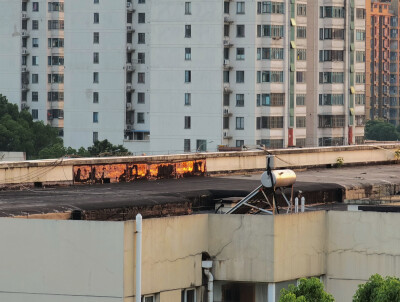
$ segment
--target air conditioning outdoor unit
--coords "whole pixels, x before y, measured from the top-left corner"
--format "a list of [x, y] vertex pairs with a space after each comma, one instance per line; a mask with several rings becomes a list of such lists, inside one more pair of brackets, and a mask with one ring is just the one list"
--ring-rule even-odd
[[224, 137], [228, 137], [229, 135], [229, 133], [225, 131], [224, 134], [223, 132]]
[[224, 59], [224, 65], [229, 65], [229, 63], [230, 63], [228, 59]]
[[229, 109], [224, 109], [224, 114], [229, 114]]
[[128, 31], [132, 31], [133, 27], [132, 29], [132, 25], [127, 25], [127, 29]]
[[132, 130], [133, 129], [132, 125], [128, 125], [126, 126], [127, 130]]
[[22, 54], [25, 55], [28, 53], [27, 49], [22, 49]]

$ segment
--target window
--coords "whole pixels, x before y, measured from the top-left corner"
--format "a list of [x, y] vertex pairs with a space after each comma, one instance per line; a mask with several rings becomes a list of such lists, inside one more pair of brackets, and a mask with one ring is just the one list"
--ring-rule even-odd
[[189, 70], [185, 70], [185, 83], [190, 83], [191, 81], [191, 71]]
[[236, 140], [236, 147], [243, 147], [244, 145], [244, 140]]
[[33, 102], [37, 102], [38, 100], [38, 92], [36, 91], [32, 91], [32, 100]]
[[296, 106], [303, 106], [305, 105], [305, 101], [306, 95], [304, 94], [297, 94], [296, 97]]
[[364, 63], [366, 58], [365, 55], [365, 51], [356, 51], [356, 62], [362, 62]]
[[32, 38], [32, 47], [36, 48], [39, 47], [39, 38]]
[[27, 11], [27, 2], [22, 2], [22, 11], [25, 12]]
[[93, 92], [93, 103], [99, 103], [99, 93], [97, 92]]
[[344, 81], [344, 73], [342, 72], [320, 72], [319, 75], [319, 82], [320, 84], [329, 83], [343, 83]]
[[60, 66], [64, 65], [64, 56], [48, 56], [48, 65], [51, 66]]
[[185, 60], [191, 60], [191, 48], [185, 48]]
[[64, 99], [64, 92], [62, 91], [49, 91], [48, 94], [48, 100], [49, 102], [56, 101], [63, 101]]
[[319, 53], [319, 60], [320, 62], [324, 62], [331, 61], [331, 62], [338, 61], [344, 61], [344, 51], [342, 50], [320, 50]]
[[93, 143], [97, 142], [98, 140], [98, 132], [93, 132]]
[[[184, 290], [182, 294], [184, 301], [196, 301], [192, 298], [195, 297], [195, 290], [193, 289], [189, 290]], [[205, 140], [196, 140], [196, 150], [199, 151], [206, 151], [207, 149], [207, 141]], [[187, 300], [188, 297], [193, 299], [191, 300]]]
[[138, 64], [145, 64], [145, 53], [138, 53]]
[[301, 117], [296, 117], [296, 128], [305, 128], [306, 126], [306, 118], [304, 115], [303, 117], [299, 116]]
[[237, 25], [236, 28], [237, 37], [245, 37], [245, 25]]
[[236, 60], [244, 60], [245, 58], [245, 49], [243, 48], [237, 48], [236, 51]]
[[145, 4], [145, 0], [138, 0], [138, 4]]
[[229, 129], [229, 116], [227, 116], [225, 117], [224, 115], [223, 120], [223, 129]]
[[97, 24], [99, 23], [99, 13], [94, 13], [94, 23]]
[[98, 52], [94, 52], [93, 55], [93, 62], [94, 64], [98, 64], [99, 62], [99, 53]]
[[230, 27], [230, 25], [228, 24], [224, 24], [224, 37], [229, 37]]
[[283, 129], [284, 119], [282, 116], [262, 116], [256, 118], [256, 129]]
[[297, 15], [300, 16], [306, 16], [306, 4], [297, 4]]
[[236, 129], [239, 130], [244, 130], [244, 117], [236, 117]]
[[359, 84], [365, 84], [365, 73], [361, 73], [357, 72], [356, 75], [356, 83]]
[[273, 37], [280, 38], [284, 36], [284, 26], [282, 25], [257, 25], [257, 37]]
[[365, 105], [365, 94], [356, 94], [355, 97], [355, 104], [358, 105]]
[[57, 119], [63, 119], [64, 117], [64, 111], [61, 109], [49, 109], [47, 112], [47, 116], [48, 120]]
[[185, 116], [184, 119], [184, 129], [191, 129], [191, 117], [189, 116]]
[[236, 71], [236, 83], [244, 83], [244, 71]]
[[184, 152], [190, 152], [191, 150], [191, 145], [190, 147], [191, 140], [189, 139], [184, 139]]
[[257, 48], [257, 60], [283, 60], [284, 56], [284, 49], [282, 48]]
[[138, 83], [145, 83], [145, 73], [143, 72], [139, 72], [138, 75]]
[[297, 71], [296, 74], [296, 82], [299, 83], [305, 83], [306, 79], [306, 72], [304, 71]]
[[356, 18], [359, 19], [365, 19], [366, 17], [366, 10], [362, 8], [356, 8]]
[[27, 65], [27, 56], [22, 56], [21, 60], [22, 58], [22, 65]]
[[94, 0], [94, 4], [99, 4], [99, 0]]
[[34, 12], [38, 12], [39, 10], [39, 2], [32, 2], [32, 11]]
[[191, 15], [191, 2], [185, 2], [185, 15]]
[[355, 125], [358, 126], [365, 126], [365, 116], [363, 115], [356, 115], [355, 118]]
[[359, 41], [365, 41], [366, 37], [365, 30], [356, 30], [356, 40]]
[[99, 32], [94, 32], [93, 35], [93, 44], [99, 44]]
[[185, 93], [184, 96], [184, 105], [186, 106], [190, 106], [191, 104], [191, 94], [189, 93]]
[[297, 38], [304, 38], [305, 40], [306, 36], [306, 27], [302, 26], [298, 26], [297, 29]]
[[224, 1], [224, 14], [229, 14], [229, 4], [231, 4], [227, 1]]
[[36, 56], [32, 56], [32, 64], [33, 66], [37, 66], [38, 64], [38, 57]]
[[321, 6], [320, 9], [320, 18], [344, 18], [345, 16], [345, 9], [344, 7], [334, 6]]
[[64, 3], [62, 2], [49, 2], [48, 5], [48, 11], [51, 12], [63, 12], [64, 10]]
[[63, 30], [64, 28], [64, 20], [48, 20], [48, 29], [51, 30]]
[[38, 119], [38, 109], [32, 109], [32, 118], [34, 119]]
[[304, 61], [306, 60], [306, 56], [307, 50], [305, 49], [297, 49], [297, 60], [300, 61]]
[[319, 115], [319, 128], [340, 128], [345, 126], [345, 116], [343, 115]]
[[345, 32], [345, 30], [344, 29], [336, 28], [320, 28], [320, 32], [319, 35], [320, 40], [344, 40]]
[[244, 107], [244, 94], [236, 94], [236, 107]]
[[306, 145], [306, 138], [296, 138], [296, 147], [305, 147]]
[[59, 84], [60, 83], [64, 83], [64, 74], [60, 74], [55, 73], [51, 74], [48, 74], [48, 81], [49, 85], [51, 83]]
[[64, 39], [62, 38], [48, 38], [48, 48], [60, 48], [64, 47]]
[[93, 123], [98, 123], [98, 112], [93, 112]]
[[191, 25], [185, 25], [185, 38], [191, 38]]
[[257, 94], [256, 96], [257, 106], [266, 106], [281, 107], [285, 105], [285, 94], [283, 93], [272, 93], [270, 94]]
[[284, 75], [283, 71], [257, 71], [257, 83], [265, 83], [274, 82], [283, 83]]
[[138, 13], [138, 23], [145, 23], [145, 13]]
[[145, 33], [138, 33], [138, 44], [145, 44]]
[[142, 104], [146, 103], [145, 102], [145, 93], [141, 92], [138, 92], [138, 98], [137, 103]]
[[39, 75], [37, 74], [32, 74], [32, 82], [33, 84], [37, 84], [38, 83]]
[[38, 30], [39, 28], [39, 21], [37, 20], [32, 20], [32, 30]]
[[137, 123], [139, 123], [143, 124], [145, 122], [144, 113], [142, 112], [138, 112], [137, 115]]
[[229, 72], [228, 70], [224, 70], [223, 73], [223, 82], [225, 83], [229, 83]]
[[228, 93], [224, 93], [223, 98], [223, 105], [225, 106], [229, 106], [230, 102], [230, 98]]
[[97, 72], [93, 72], [93, 83], [99, 83], [99, 73]]
[[245, 12], [245, 2], [237, 2], [237, 8], [236, 13], [239, 14], [244, 14]]

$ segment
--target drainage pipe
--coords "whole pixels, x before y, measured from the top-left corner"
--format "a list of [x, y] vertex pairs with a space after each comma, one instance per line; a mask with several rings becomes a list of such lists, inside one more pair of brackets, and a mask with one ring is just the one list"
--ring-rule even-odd
[[142, 251], [142, 215], [137, 213], [136, 218], [136, 286], [135, 301], [137, 302], [141, 302], [141, 281]]
[[212, 261], [202, 261], [202, 267], [204, 268], [204, 272], [208, 280], [208, 287], [207, 289], [208, 293], [208, 297], [207, 302], [213, 302], [213, 284], [214, 278], [210, 271], [212, 267]]

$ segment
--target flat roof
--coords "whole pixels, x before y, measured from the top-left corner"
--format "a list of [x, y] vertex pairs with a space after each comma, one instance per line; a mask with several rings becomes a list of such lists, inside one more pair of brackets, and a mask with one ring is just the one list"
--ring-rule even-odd
[[[234, 175], [215, 177], [197, 177], [178, 179], [169, 179], [149, 181], [139, 181], [127, 183], [80, 185], [61, 187], [35, 188], [24, 188], [17, 190], [6, 190], [0, 191], [0, 217], [66, 212], [75, 210], [92, 211], [117, 208], [148, 207], [161, 206], [171, 204], [181, 204], [202, 199], [210, 200], [233, 197], [244, 197], [260, 185], [260, 173], [256, 174]], [[386, 183], [400, 184], [400, 165], [382, 165], [380, 166], [365, 166], [297, 171], [297, 180], [294, 187], [296, 191], [308, 192], [317, 199], [325, 191], [339, 192], [350, 186]]]

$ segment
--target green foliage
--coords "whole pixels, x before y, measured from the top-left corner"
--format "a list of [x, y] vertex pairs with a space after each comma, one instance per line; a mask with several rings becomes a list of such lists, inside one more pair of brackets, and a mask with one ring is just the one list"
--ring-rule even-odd
[[112, 144], [106, 139], [106, 140], [101, 141], [97, 141], [90, 147], [88, 147], [88, 151], [91, 156], [125, 156], [133, 154], [129, 152], [126, 148], [121, 145], [116, 146]]
[[395, 151], [394, 155], [396, 160], [400, 160], [400, 149], [399, 149]]
[[400, 302], [400, 279], [393, 277], [388, 277], [384, 278], [378, 274], [370, 276], [369, 281], [364, 284], [359, 285], [357, 291], [353, 297], [353, 302]]
[[344, 162], [344, 158], [342, 157], [338, 157], [336, 160], [336, 167], [340, 168], [341, 167], [343, 166]]
[[0, 151], [7, 151], [26, 152], [27, 159], [41, 159], [58, 158], [66, 156], [76, 157], [113, 156], [117, 156], [132, 155], [129, 151], [121, 145], [116, 146], [105, 140], [101, 141], [97, 141], [90, 147], [87, 150], [82, 147], [77, 151], [70, 147], [64, 147], [62, 139], [58, 137], [58, 131], [49, 125], [45, 125], [42, 121], [33, 121], [31, 114], [26, 110], [19, 111], [18, 106], [14, 104], [9, 103], [6, 97], [0, 94]]
[[290, 285], [289, 286], [288, 290], [284, 289], [281, 290], [281, 296], [278, 302], [333, 302], [335, 301], [332, 295], [326, 292], [323, 285], [319, 279], [314, 277], [307, 279], [300, 279], [298, 286]]
[[366, 123], [365, 130], [365, 138], [367, 139], [381, 141], [395, 141], [400, 139], [400, 132], [396, 130], [395, 126], [382, 120], [371, 120]]

